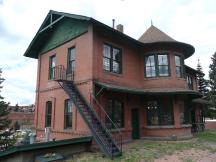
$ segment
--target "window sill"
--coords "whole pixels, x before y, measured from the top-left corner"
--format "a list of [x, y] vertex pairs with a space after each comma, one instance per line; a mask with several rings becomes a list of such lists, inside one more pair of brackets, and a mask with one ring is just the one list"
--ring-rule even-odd
[[118, 132], [120, 129], [120, 131], [124, 131], [126, 129], [124, 128], [121, 128], [117, 129], [111, 129], [110, 131], [113, 133]]
[[70, 132], [74, 129], [70, 128], [64, 128], [64, 131], [66, 132]]
[[161, 129], [166, 128], [175, 128], [175, 126], [173, 125], [165, 125], [163, 126], [147, 126], [144, 128], [152, 129], [154, 129], [163, 128]]
[[104, 70], [104, 73], [110, 75], [116, 76], [119, 77], [123, 77], [123, 74], [121, 73], [116, 73]]
[[171, 76], [161, 76], [159, 77], [145, 77], [144, 80], [156, 80], [165, 79], [169, 79], [167, 80], [171, 79]]
[[181, 124], [181, 127], [184, 128], [191, 127], [193, 125], [189, 124]]
[[176, 77], [177, 80], [181, 80], [186, 81], [186, 78], [182, 77]]

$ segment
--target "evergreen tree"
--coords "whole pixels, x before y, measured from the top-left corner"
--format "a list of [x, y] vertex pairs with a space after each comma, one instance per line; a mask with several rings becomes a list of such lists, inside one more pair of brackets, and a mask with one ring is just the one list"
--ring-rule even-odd
[[[10, 119], [9, 121], [7, 115], [9, 114], [8, 107], [8, 103], [4, 102], [3, 99], [4, 99], [1, 95], [0, 93], [0, 130], [4, 130], [4, 129], [9, 127], [10, 123]], [[4, 81], [6, 79], [2, 78], [1, 74], [2, 76], [2, 70], [0, 69], [0, 91], [1, 93], [1, 89], [4, 87], [2, 86], [1, 85]]]
[[[7, 116], [8, 116], [9, 112], [8, 107], [8, 103], [7, 103], [2, 100], [4, 99], [0, 94], [0, 151], [3, 150], [4, 150], [12, 146], [13, 146], [16, 141], [16, 139], [14, 138], [12, 138], [12, 133], [10, 129], [9, 130], [10, 121]], [[1, 85], [4, 81], [5, 79], [1, 77], [2, 73], [2, 70], [0, 69], [0, 93], [3, 86], [1, 86]]]
[[208, 92], [207, 86], [208, 84], [208, 82], [205, 78], [204, 80], [205, 73], [204, 75], [202, 67], [199, 61], [198, 59], [197, 70], [198, 71], [197, 76], [198, 86], [199, 92], [203, 94], [203, 96], [207, 96]]
[[213, 112], [213, 117], [216, 118], [216, 51], [211, 58], [212, 62], [209, 67], [210, 68], [209, 73], [209, 80], [210, 90], [209, 97], [212, 104], [211, 110], [212, 108]]

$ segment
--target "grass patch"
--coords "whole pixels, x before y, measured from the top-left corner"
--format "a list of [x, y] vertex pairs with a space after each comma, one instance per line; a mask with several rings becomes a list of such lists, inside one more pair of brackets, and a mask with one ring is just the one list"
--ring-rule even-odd
[[197, 138], [201, 141], [208, 142], [212, 142], [216, 143], [216, 130], [210, 130], [212, 131], [208, 130], [204, 132], [202, 132], [196, 135]]
[[[196, 149], [206, 149], [210, 151], [211, 152], [215, 152], [216, 150], [216, 130], [212, 131], [207, 131], [199, 134], [194, 138], [190, 140], [182, 141], [153, 141], [141, 140], [137, 140], [131, 143], [123, 145], [123, 155], [120, 157], [114, 158], [114, 160], [111, 160], [107, 158], [102, 156], [101, 152], [89, 153], [82, 153], [78, 155], [75, 156], [73, 160], [66, 161], [69, 162], [93, 162], [91, 161], [98, 162], [140, 162], [138, 161], [152, 162], [156, 159], [162, 157], [166, 155], [170, 155], [174, 153], [183, 151], [184, 150], [188, 150], [193, 148]], [[193, 162], [192, 159], [185, 157], [184, 162]], [[215, 148], [213, 148], [209, 147], [209, 143], [214, 144]]]

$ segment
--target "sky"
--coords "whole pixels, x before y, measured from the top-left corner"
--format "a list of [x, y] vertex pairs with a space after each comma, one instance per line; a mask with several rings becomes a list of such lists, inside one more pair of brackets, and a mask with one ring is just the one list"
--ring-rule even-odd
[[3, 72], [2, 76], [6, 79], [2, 86], [4, 86], [1, 93], [5, 101], [10, 102], [12, 106], [16, 104], [23, 105], [35, 103], [36, 76], [37, 74], [37, 60], [22, 56], [45, 18], [49, 10], [53, 10], [92, 17], [112, 27], [112, 19], [115, 19], [116, 24], [124, 24], [124, 33], [136, 39], [138, 39], [146, 30], [151, 24], [151, 19], [154, 25], [176, 40], [194, 45], [196, 51], [194, 55], [186, 60], [186, 64], [196, 69], [198, 59], [199, 59], [207, 79], [208, 75], [209, 65], [212, 62], [210, 58], [216, 50], [216, 8], [216, 0], [33, 0], [0, 0], [0, 68], [2, 68]]

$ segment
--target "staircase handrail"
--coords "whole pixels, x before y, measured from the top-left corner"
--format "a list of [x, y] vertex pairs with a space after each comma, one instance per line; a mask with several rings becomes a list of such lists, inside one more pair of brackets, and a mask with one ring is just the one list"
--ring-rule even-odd
[[[101, 110], [102, 110], [105, 115], [105, 117], [107, 117], [111, 123], [115, 128], [112, 128], [119, 134], [120, 138], [120, 148], [119, 148], [121, 151], [122, 153], [122, 133], [120, 127], [117, 126], [114, 122], [109, 116], [103, 107], [95, 97], [94, 94], [90, 93], [90, 97], [93, 99], [100, 109]], [[97, 116], [100, 120], [102, 124], [103, 124], [105, 128], [109, 133], [113, 138], [113, 136], [111, 132], [110, 132], [109, 128], [107, 128], [106, 124], [102, 122], [100, 118], [98, 116], [97, 112], [94, 111], [96, 110], [93, 110]], [[117, 143], [119, 142], [117, 141], [116, 141]]]

